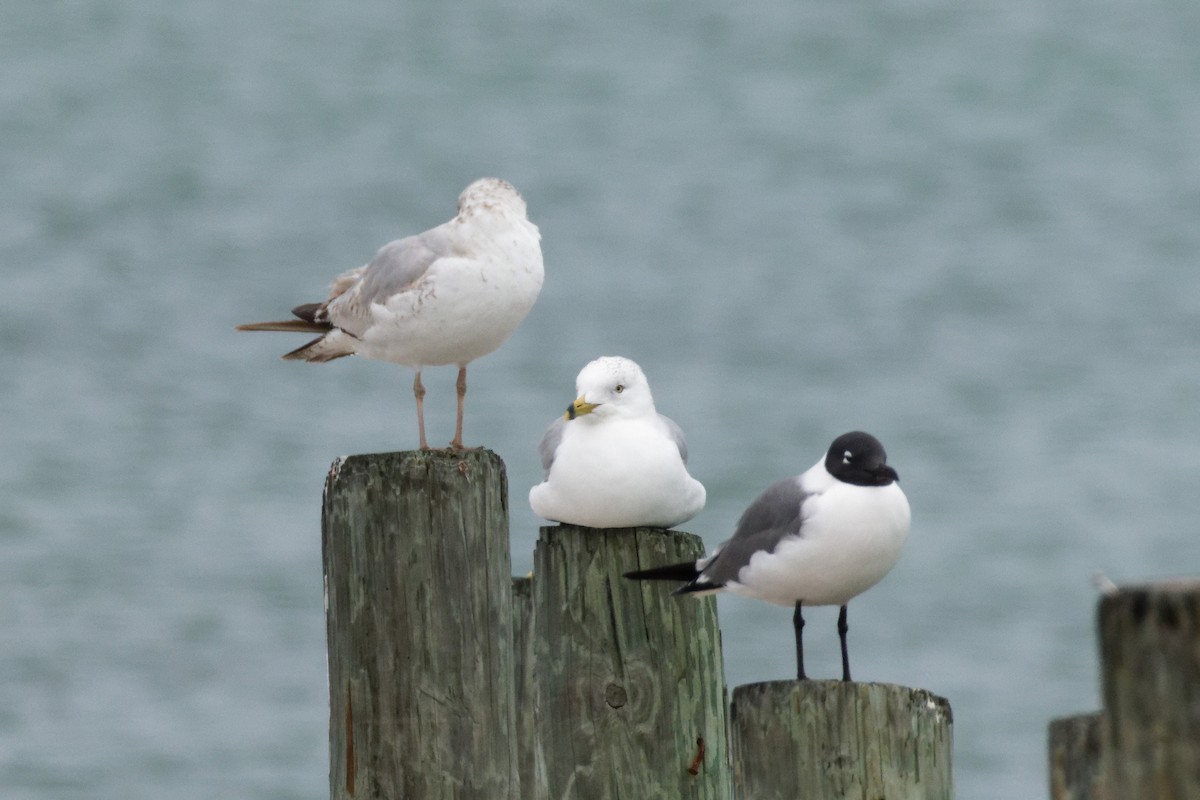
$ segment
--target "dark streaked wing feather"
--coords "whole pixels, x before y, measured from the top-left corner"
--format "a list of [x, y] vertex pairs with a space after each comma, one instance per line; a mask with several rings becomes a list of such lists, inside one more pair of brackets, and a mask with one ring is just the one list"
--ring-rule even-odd
[[300, 347], [285, 354], [282, 358], [286, 360], [297, 360], [315, 363], [323, 363], [356, 353], [358, 339], [339, 329], [333, 329], [324, 335], [307, 343]]
[[326, 323], [320, 323], [302, 319], [294, 319], [290, 320], [254, 323], [238, 325], [235, 329], [239, 331], [267, 331], [321, 333], [327, 332], [332, 328]]
[[286, 353], [281, 357], [285, 360], [296, 360], [317, 363], [322, 363], [353, 354], [350, 352], [338, 352], [328, 353], [322, 352], [322, 345], [327, 341], [327, 337], [323, 336], [309, 342], [302, 346]]
[[[317, 316], [324, 308], [325, 303], [307, 303], [297, 306], [292, 309], [292, 313], [300, 319], [312, 323], [318, 323]], [[327, 320], [323, 321], [328, 328]]]
[[666, 425], [671, 436], [679, 451], [682, 461], [686, 466], [688, 458], [688, 450], [686, 440], [683, 432], [679, 425], [670, 418], [660, 414], [659, 417]]
[[720, 552], [703, 570], [704, 583], [686, 588], [693, 591], [721, 585], [737, 578], [740, 570], [747, 565], [752, 555], [759, 551], [772, 552], [784, 537], [799, 534], [802, 525], [801, 506], [810, 493], [803, 491], [794, 477], [782, 480], [769, 487], [747, 508], [740, 519], [733, 537], [721, 546]]
[[539, 445], [539, 452], [542, 464], [548, 478], [558, 445], [561, 441], [566, 420], [559, 417], [548, 427]]

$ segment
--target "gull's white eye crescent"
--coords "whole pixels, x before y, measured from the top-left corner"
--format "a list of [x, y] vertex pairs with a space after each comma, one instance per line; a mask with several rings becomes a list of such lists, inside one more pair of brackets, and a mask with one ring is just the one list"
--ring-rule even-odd
[[843, 464], [849, 464], [852, 459], [852, 452], [848, 450], [843, 453]]

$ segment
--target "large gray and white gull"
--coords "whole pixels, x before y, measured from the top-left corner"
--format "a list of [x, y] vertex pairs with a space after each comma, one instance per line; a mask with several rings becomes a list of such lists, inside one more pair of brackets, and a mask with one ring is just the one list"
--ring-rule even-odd
[[648, 382], [641, 368], [629, 358], [603, 357], [586, 364], [576, 379], [577, 400], [546, 431], [539, 448], [546, 479], [531, 489], [528, 500], [535, 513], [551, 521], [595, 528], [650, 526], [668, 528], [690, 519], [704, 507], [705, 489], [687, 472], [687, 445], [679, 425], [656, 411]]
[[495, 350], [513, 333], [531, 309], [541, 289], [544, 274], [539, 229], [528, 220], [525, 201], [510, 183], [496, 178], [482, 178], [469, 185], [458, 198], [458, 214], [449, 221], [424, 232], [385, 244], [368, 264], [346, 272], [334, 279], [328, 299], [295, 307], [293, 320], [240, 325], [237, 330], [311, 332], [321, 336], [284, 355], [283, 359], [321, 363], [352, 354], [413, 367], [420, 448], [428, 449], [424, 426], [422, 370], [425, 366], [457, 365], [457, 419], [452, 448], [462, 448], [463, 409], [466, 390], [466, 370], [468, 363]]
[[804, 473], [769, 486], [742, 514], [733, 537], [702, 560], [629, 572], [625, 576], [633, 579], [685, 581], [675, 594], [708, 593], [723, 589], [778, 605], [793, 606], [798, 678], [805, 679], [802, 640], [802, 606], [838, 605], [843, 681], [851, 680], [846, 639], [848, 602], [880, 581], [896, 563], [910, 528], [911, 510], [880, 442], [869, 434], [855, 430], [835, 438], [824, 457]]

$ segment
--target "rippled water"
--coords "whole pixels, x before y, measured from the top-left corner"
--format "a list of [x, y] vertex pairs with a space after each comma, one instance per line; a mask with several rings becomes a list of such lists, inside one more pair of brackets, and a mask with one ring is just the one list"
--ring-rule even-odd
[[[327, 796], [325, 663], [319, 552], [320, 489], [328, 463], [338, 454], [408, 448], [416, 444], [409, 372], [355, 359], [314, 368], [277, 360], [292, 338], [234, 335], [232, 327], [317, 298], [335, 272], [363, 263], [384, 241], [449, 219], [458, 190], [480, 174], [502, 175], [520, 187], [543, 234], [548, 280], [535, 311], [504, 349], [472, 366], [466, 438], [504, 456], [513, 488], [513, 571], [528, 571], [537, 527], [524, 493], [538, 478], [537, 437], [572, 396], [575, 372], [597, 354], [627, 354], [646, 368], [660, 408], [683, 425], [709, 507], [686, 527], [716, 545], [762, 486], [812, 465], [836, 433], [862, 426], [883, 439], [914, 507], [914, 529], [900, 566], [851, 610], [855, 677], [917, 685], [947, 696], [954, 706], [960, 798], [1045, 797], [1044, 732], [1048, 718], [1098, 706], [1091, 573], [1127, 580], [1197, 570], [1200, 460], [1200, 55], [1200, 7], [1182, 2], [1031, 3], [588, 3], [205, 3], [86, 0], [11, 8], [0, 31], [0, 294], [4, 412], [0, 441], [0, 791], [5, 798], [317, 798]], [[730, 685], [789, 676], [793, 669], [788, 611], [730, 598], [721, 602]], [[453, 427], [453, 369], [427, 372], [430, 438], [447, 442]], [[835, 612], [815, 610], [809, 629], [811, 672], [837, 674]]]

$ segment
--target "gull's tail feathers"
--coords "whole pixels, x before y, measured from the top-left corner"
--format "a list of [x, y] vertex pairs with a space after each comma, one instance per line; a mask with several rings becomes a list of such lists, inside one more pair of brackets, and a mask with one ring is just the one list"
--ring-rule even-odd
[[684, 595], [688, 594], [705, 595], [717, 592], [724, 588], [724, 584], [715, 584], [703, 578], [699, 578], [681, 586], [672, 592], [673, 595]]
[[283, 360], [297, 360], [315, 363], [322, 363], [353, 354], [357, 351], [358, 339], [335, 327], [326, 320], [318, 319], [318, 315], [325, 305], [320, 303], [312, 303], [299, 306], [292, 310], [297, 319], [244, 324], [236, 326], [237, 331], [268, 331], [318, 333], [323, 335], [294, 350], [282, 355]]

